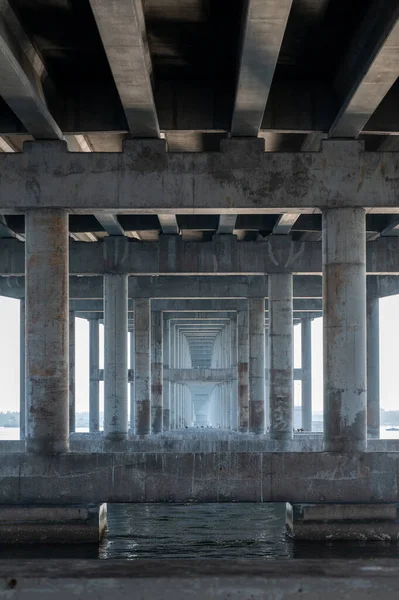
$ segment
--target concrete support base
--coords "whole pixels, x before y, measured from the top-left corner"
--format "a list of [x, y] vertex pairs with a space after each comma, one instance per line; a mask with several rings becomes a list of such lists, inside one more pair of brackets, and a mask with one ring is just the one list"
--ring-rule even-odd
[[67, 544], [98, 543], [103, 536], [107, 523], [107, 504], [97, 504], [61, 506], [0, 506], [0, 544], [34, 544], [38, 543], [55, 544]]
[[322, 540], [399, 541], [399, 533], [398, 504], [294, 504], [286, 503], [286, 527], [288, 536], [298, 540]]

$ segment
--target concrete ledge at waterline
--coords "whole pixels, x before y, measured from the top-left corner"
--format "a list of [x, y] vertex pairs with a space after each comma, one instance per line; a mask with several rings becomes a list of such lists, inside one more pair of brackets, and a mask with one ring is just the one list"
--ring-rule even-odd
[[99, 543], [105, 531], [107, 523], [107, 504], [89, 504], [87, 505], [53, 506], [46, 505], [38, 506], [0, 506], [0, 544], [33, 544], [37, 543], [62, 544]]
[[203, 560], [150, 560], [130, 561], [100, 560], [27, 560], [0, 561], [0, 597], [27, 600], [57, 599], [62, 600], [92, 598], [99, 600], [138, 598], [145, 600], [203, 600], [208, 597], [220, 600], [252, 598], [258, 600], [273, 598], [340, 600], [362, 600], [367, 597], [376, 600], [397, 600], [399, 585], [399, 573], [396, 559], [371, 560], [292, 560]]
[[288, 536], [297, 540], [342, 540], [373, 541], [399, 541], [399, 533], [398, 504], [296, 504], [286, 503], [286, 528]]

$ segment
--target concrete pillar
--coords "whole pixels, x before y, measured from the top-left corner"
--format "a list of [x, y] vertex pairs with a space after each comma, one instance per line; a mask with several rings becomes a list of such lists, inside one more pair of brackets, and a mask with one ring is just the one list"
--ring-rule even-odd
[[379, 439], [380, 435], [380, 383], [379, 354], [379, 298], [368, 294], [367, 299], [367, 432], [369, 438]]
[[253, 298], [248, 300], [249, 314], [249, 417], [250, 431], [254, 433], [264, 433], [265, 421], [265, 388], [264, 384], [265, 366], [265, 348], [264, 335], [265, 329], [264, 325], [265, 319], [265, 302], [264, 298]]
[[129, 366], [131, 374], [131, 378], [129, 382], [129, 391], [130, 413], [130, 425], [129, 429], [131, 434], [134, 435], [135, 431], [135, 416], [136, 412], [135, 399], [135, 340], [134, 329], [129, 334], [130, 365]]
[[25, 387], [25, 300], [21, 298], [20, 303], [20, 439], [23, 440], [25, 439], [26, 426], [26, 410]]
[[311, 331], [312, 319], [301, 319], [301, 346], [302, 368], [302, 404], [301, 408], [302, 418], [302, 428], [306, 431], [312, 431], [312, 344]]
[[366, 425], [366, 406], [367, 402], [366, 385], [366, 249], [365, 211], [360, 208], [325, 209], [322, 216], [323, 248], [323, 317], [324, 335], [323, 339], [324, 355], [324, 430], [325, 450], [338, 452], [365, 451], [367, 446]]
[[150, 315], [150, 300], [147, 298], [137, 298], [135, 301], [135, 392], [136, 404], [136, 433], [139, 435], [145, 435], [151, 433], [150, 387], [150, 342], [151, 338]]
[[163, 429], [163, 332], [162, 311], [152, 311], [151, 314], [151, 427], [152, 433], [160, 433]]
[[99, 394], [99, 320], [97, 317], [89, 318], [89, 432], [98, 432], [100, 428]]
[[293, 284], [292, 273], [276, 273], [268, 275], [269, 305], [269, 389], [270, 423], [270, 438], [277, 440], [288, 440], [293, 438]]
[[238, 397], [239, 431], [244, 432], [248, 432], [249, 426], [249, 335], [248, 306], [246, 309], [237, 311], [238, 345]]
[[265, 327], [265, 427], [268, 432], [270, 428], [270, 411], [269, 390], [269, 353], [270, 355], [269, 348], [269, 326]]
[[127, 353], [128, 315], [128, 277], [124, 274], [104, 274], [104, 433], [107, 439], [114, 441], [126, 439], [128, 431], [128, 403], [127, 394], [128, 376]]
[[168, 371], [169, 370], [170, 340], [170, 321], [164, 316], [163, 323], [163, 431], [170, 431], [170, 387]]
[[69, 427], [70, 433], [75, 431], [76, 409], [76, 396], [75, 373], [75, 312], [70, 310], [69, 317]]
[[236, 312], [231, 319], [231, 365], [233, 372], [233, 379], [230, 385], [231, 391], [231, 413], [230, 428], [234, 430], [238, 430], [238, 374], [237, 370], [238, 358], [238, 337], [237, 314]]
[[69, 450], [69, 421], [68, 417], [69, 395], [69, 326], [68, 322], [69, 306], [68, 213], [60, 209], [36, 209], [25, 212], [25, 222], [26, 236], [25, 251], [26, 349], [26, 396], [27, 400], [26, 451], [45, 453], [65, 452]]

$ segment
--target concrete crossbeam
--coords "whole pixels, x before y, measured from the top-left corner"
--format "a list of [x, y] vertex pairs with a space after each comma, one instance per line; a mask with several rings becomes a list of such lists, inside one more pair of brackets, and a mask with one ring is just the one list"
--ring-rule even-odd
[[375, 452], [356, 454], [305, 452], [238, 452], [182, 453], [164, 452], [161, 459], [159, 451], [139, 452], [122, 453], [67, 453], [48, 457], [33, 456], [23, 453], [3, 454], [0, 469], [2, 484], [1, 504], [43, 504], [42, 493], [46, 489], [46, 504], [121, 502], [217, 502], [225, 501], [337, 503], [390, 503], [399, 501], [398, 477], [399, 454]]
[[[239, 242], [235, 236], [218, 236], [209, 242], [185, 242], [178, 236], [163, 236], [159, 242], [136, 242], [123, 237], [117, 238], [120, 242], [111, 248], [108, 242], [116, 238], [107, 238], [107, 242], [70, 242], [70, 273], [90, 276], [103, 274], [109, 271], [112, 263], [112, 272], [131, 275], [165, 275], [169, 274], [192, 275], [262, 275], [266, 273], [289, 273], [322, 275], [322, 242], [305, 242], [293, 241], [287, 236], [276, 236], [262, 242]], [[384, 237], [367, 244], [367, 259], [366, 268], [368, 274], [399, 274], [399, 237]], [[0, 276], [24, 276], [24, 260], [25, 244], [15, 239], [0, 239]], [[224, 239], [222, 245], [218, 238]]]
[[214, 382], [215, 383], [231, 381], [234, 377], [233, 369], [223, 368], [214, 368], [202, 369], [194, 368], [192, 369], [170, 369], [166, 372], [164, 368], [164, 375], [172, 382], [180, 383], [197, 382], [210, 383]]
[[6, 173], [0, 189], [0, 213], [14, 214], [32, 207], [59, 207], [81, 213], [94, 214], [102, 211], [114, 213], [183, 214], [274, 214], [278, 212], [314, 212], [330, 206], [346, 207], [349, 197], [352, 207], [364, 207], [377, 212], [388, 211], [398, 213], [396, 153], [364, 152], [363, 143], [356, 141], [327, 140], [322, 143], [322, 151], [318, 153], [267, 153], [247, 139], [223, 140], [220, 153], [166, 153], [164, 140], [135, 140], [125, 142], [124, 153], [68, 153], [63, 142], [26, 142], [22, 154], [0, 154], [0, 172]]

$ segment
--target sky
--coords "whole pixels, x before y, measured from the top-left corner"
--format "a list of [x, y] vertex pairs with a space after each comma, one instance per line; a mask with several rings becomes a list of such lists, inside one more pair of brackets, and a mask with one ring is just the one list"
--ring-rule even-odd
[[[19, 411], [19, 301], [10, 298], [0, 297], [0, 377], [1, 383], [0, 412]], [[398, 370], [399, 366], [398, 354], [399, 324], [399, 295], [380, 299], [379, 307], [380, 313], [380, 389], [381, 407], [386, 410], [399, 410]], [[87, 412], [89, 404], [89, 328], [88, 321], [76, 318], [76, 400], [77, 412]], [[314, 412], [321, 412], [323, 384], [322, 375], [322, 318], [314, 320], [312, 324], [312, 362], [313, 380], [312, 384], [313, 408]], [[300, 325], [294, 327], [294, 345], [295, 367], [301, 367]], [[100, 368], [103, 368], [103, 327], [100, 325]], [[300, 383], [295, 385], [295, 404], [300, 404]], [[100, 389], [101, 399], [101, 411], [103, 404], [103, 388], [101, 383]]]

